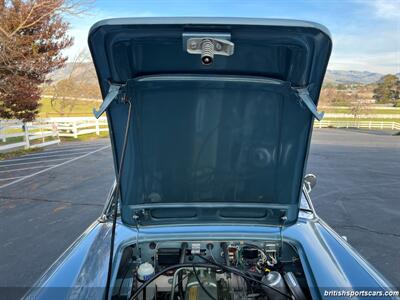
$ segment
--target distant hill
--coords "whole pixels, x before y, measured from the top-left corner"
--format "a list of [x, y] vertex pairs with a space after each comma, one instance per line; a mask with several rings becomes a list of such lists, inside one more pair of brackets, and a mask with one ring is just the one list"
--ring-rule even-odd
[[62, 68], [55, 71], [51, 73], [46, 77], [50, 80], [51, 80], [52, 84], [56, 83], [61, 80], [65, 79], [70, 76], [71, 73], [73, 69], [72, 77], [77, 77], [84, 76], [86, 82], [93, 83], [98, 83], [93, 63], [91, 62], [86, 62], [84, 63], [77, 63], [79, 64], [68, 63]]
[[[343, 83], [343, 84], [354, 83], [368, 84], [377, 82], [384, 74], [365, 71], [355, 71], [333, 70], [327, 70], [325, 78], [325, 82], [328, 83], [338, 84]], [[86, 80], [91, 83], [96, 83], [97, 85], [97, 80], [92, 62], [85, 63], [81, 63], [75, 67], [74, 76], [79, 76], [84, 75]], [[73, 63], [67, 63], [64, 68], [58, 70], [48, 75], [48, 79], [52, 80], [53, 83], [57, 82], [69, 76], [73, 67]], [[400, 78], [400, 73], [395, 74]]]
[[338, 84], [343, 83], [343, 84], [354, 83], [368, 84], [376, 82], [381, 78], [384, 74], [365, 71], [353, 71], [333, 70], [327, 70], [325, 78], [325, 82], [330, 83]]

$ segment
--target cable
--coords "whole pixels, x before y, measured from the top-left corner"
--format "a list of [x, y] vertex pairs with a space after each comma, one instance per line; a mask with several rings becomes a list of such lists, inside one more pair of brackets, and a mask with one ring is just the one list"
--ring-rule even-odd
[[122, 147], [118, 173], [114, 195], [113, 201], [115, 201], [114, 205], [112, 225], [110, 251], [108, 267], [107, 280], [106, 284], [105, 297], [106, 300], [109, 298], [111, 278], [112, 272], [112, 265], [114, 253], [114, 246], [115, 238], [116, 224], [118, 209], [118, 200], [120, 188], [120, 183], [122, 171], [125, 155], [127, 142], [129, 131], [132, 105], [130, 101], [127, 101], [129, 106], [128, 111], [127, 122], [126, 122], [124, 138]]
[[233, 273], [237, 275], [241, 276], [246, 279], [248, 279], [264, 286], [269, 288], [278, 293], [290, 299], [292, 299], [292, 296], [283, 292], [282, 292], [278, 289], [267, 284], [263, 282], [248, 275], [244, 272], [238, 269], [232, 267], [228, 267], [224, 265], [217, 263], [215, 263], [208, 259], [199, 255], [195, 255], [203, 260], [204, 260], [221, 268], [226, 270], [228, 272]]
[[207, 249], [208, 249], [211, 256], [214, 262], [218, 262], [217, 261], [214, 256], [213, 253], [212, 248], [212, 244], [208, 244], [210, 245], [207, 245]]
[[175, 286], [174, 289], [176, 289], [180, 283], [182, 283], [187, 277], [188, 279], [189, 274], [186, 274], [182, 277], [181, 282], [179, 280], [178, 282]]
[[206, 289], [198, 276], [197, 271], [195, 268], [195, 266], [193, 266], [193, 271], [197, 281], [198, 281], [198, 282], [200, 286], [210, 299], [214, 300], [218, 300], [212, 295], [211, 294], [207, 289]]
[[192, 266], [198, 267], [218, 269], [223, 269], [228, 272], [233, 273], [247, 279], [267, 287], [276, 292], [290, 299], [294, 298], [290, 295], [280, 291], [280, 290], [267, 284], [248, 275], [242, 271], [232, 267], [228, 267], [211, 261], [206, 258], [199, 255], [195, 255], [200, 258], [210, 263], [209, 264], [201, 263], [187, 263], [174, 265], [167, 267], [154, 275], [154, 276], [141, 285], [135, 292], [131, 297], [130, 300], [137, 299], [138, 295], [151, 283], [156, 279], [165, 273], [172, 270], [183, 267], [194, 267]]

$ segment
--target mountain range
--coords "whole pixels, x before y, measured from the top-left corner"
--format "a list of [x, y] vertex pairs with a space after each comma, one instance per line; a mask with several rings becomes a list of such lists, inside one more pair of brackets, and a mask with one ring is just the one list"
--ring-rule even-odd
[[[341, 84], [357, 83], [366, 84], [374, 83], [379, 81], [385, 74], [377, 73], [366, 71], [331, 70], [328, 69], [324, 79], [326, 83]], [[396, 76], [400, 79], [400, 73], [397, 73]]]
[[[358, 71], [336, 70], [330, 70], [328, 69], [324, 78], [325, 83], [338, 84], [345, 84], [354, 83], [367, 84], [374, 83], [380, 80], [385, 74], [377, 73], [366, 71]], [[85, 78], [86, 82], [97, 83], [97, 79], [94, 70], [92, 62], [85, 62], [75, 66], [71, 63], [67, 63], [64, 67], [49, 74], [48, 77], [53, 83], [66, 78], [70, 76], [72, 68], [73, 70], [74, 68], [73, 77], [78, 76], [85, 74]], [[400, 78], [400, 72], [395, 75]]]

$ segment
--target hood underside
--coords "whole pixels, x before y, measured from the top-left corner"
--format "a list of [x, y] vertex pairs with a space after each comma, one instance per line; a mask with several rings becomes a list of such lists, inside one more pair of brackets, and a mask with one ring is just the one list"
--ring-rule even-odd
[[[213, 223], [241, 223], [271, 225], [289, 225], [296, 221], [314, 117], [322, 117], [315, 109], [331, 49], [331, 42], [328, 31], [320, 25], [299, 21], [245, 19], [173, 18], [141, 19], [116, 19], [103, 21], [94, 25], [89, 34], [89, 44], [105, 102], [102, 109], [107, 111], [116, 169], [118, 174], [127, 123], [129, 128], [124, 165], [121, 180], [121, 206], [122, 220], [128, 224], [135, 224], [134, 215], [138, 215], [142, 225]], [[213, 42], [216, 49], [212, 64], [205, 66], [202, 53], [189, 50], [194, 40]], [[225, 45], [232, 51], [223, 53]], [[129, 103], [131, 107], [131, 115], [128, 123]]]

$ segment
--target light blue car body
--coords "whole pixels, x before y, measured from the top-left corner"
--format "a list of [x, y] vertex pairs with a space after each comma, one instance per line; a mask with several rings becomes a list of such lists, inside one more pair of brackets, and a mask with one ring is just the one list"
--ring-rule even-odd
[[[377, 271], [354, 249], [340, 236], [314, 213], [308, 210], [303, 210], [300, 214], [297, 223], [282, 230], [283, 240], [292, 244], [297, 248], [307, 279], [313, 299], [335, 299], [341, 297], [330, 297], [324, 295], [329, 291], [359, 291], [364, 290], [385, 292], [392, 288], [389, 282]], [[29, 299], [103, 299], [108, 266], [108, 256], [110, 249], [110, 241], [111, 226], [110, 222], [104, 222], [100, 220], [93, 223], [59, 259], [53, 264], [25, 297]], [[140, 232], [140, 241], [187, 240], [189, 235], [192, 239], [220, 240], [224, 239], [233, 240], [248, 239], [271, 240], [280, 240], [280, 232], [278, 228], [262, 226], [166, 226], [142, 228]], [[116, 269], [125, 246], [131, 244], [137, 233], [136, 229], [117, 222], [116, 249], [113, 273], [116, 277]], [[389, 297], [377, 297], [376, 299], [385, 298]]]

